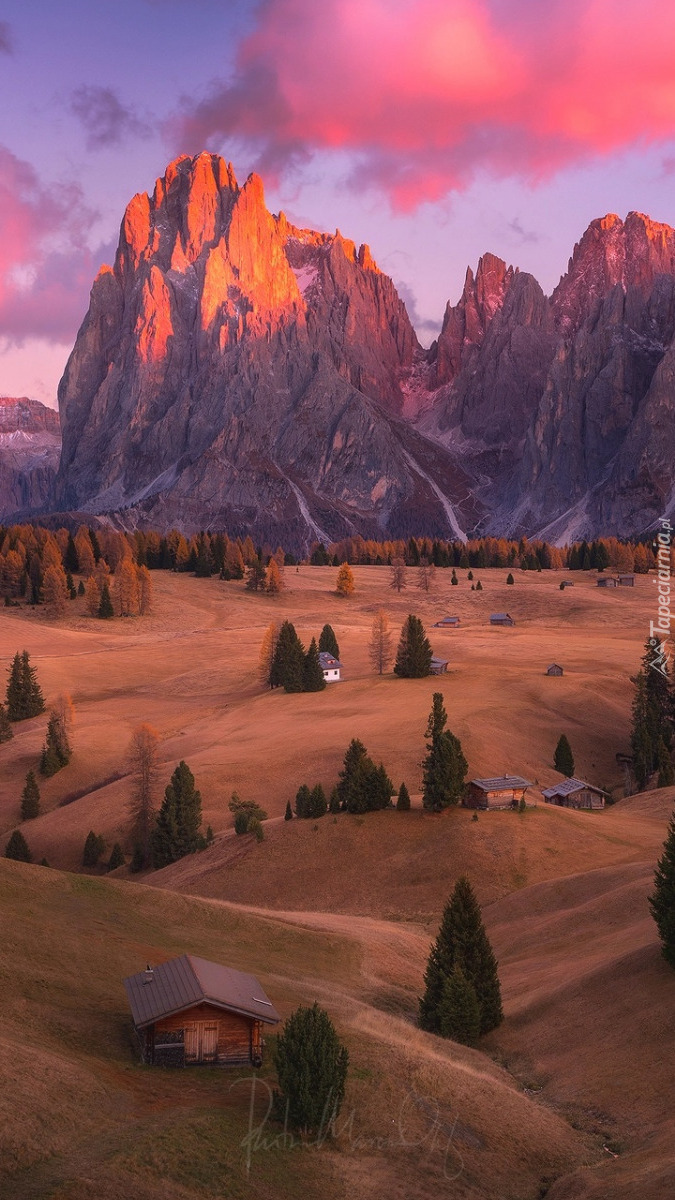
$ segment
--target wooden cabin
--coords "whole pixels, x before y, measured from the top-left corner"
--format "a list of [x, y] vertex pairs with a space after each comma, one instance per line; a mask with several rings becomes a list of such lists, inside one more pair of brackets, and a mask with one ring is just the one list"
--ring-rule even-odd
[[574, 581], [568, 580], [563, 580], [560, 585], [561, 588], [564, 589], [568, 587], [573, 587], [574, 585]]
[[516, 807], [524, 797], [531, 783], [523, 778], [515, 776], [505, 776], [487, 779], [474, 779], [470, 781], [463, 802], [464, 807], [479, 809], [499, 809]]
[[319, 660], [324, 679], [327, 683], [340, 681], [342, 665], [334, 656], [327, 652], [319, 652]]
[[153, 968], [149, 967], [124, 981], [143, 1061], [152, 1065], [181, 1067], [191, 1065], [261, 1065], [263, 1056], [263, 1026], [278, 1024], [280, 1017], [255, 977], [189, 954], [185, 954]]
[[547, 668], [546, 673], [547, 676], [561, 676], [564, 674], [563, 667], [558, 664], [554, 663]]
[[460, 624], [460, 616], [447, 616], [434, 623], [434, 627], [458, 627]]
[[543, 789], [542, 792], [545, 802], [559, 806], [578, 809], [602, 809], [605, 805], [606, 792], [574, 777], [566, 778], [551, 788]]
[[494, 613], [490, 615], [490, 625], [501, 626], [515, 626], [515, 620], [507, 613]]
[[440, 675], [447, 672], [449, 663], [448, 660], [444, 660], [436, 656], [432, 656], [429, 669], [429, 675]]
[[609, 576], [602, 576], [597, 579], [597, 586], [607, 588], [615, 588], [618, 586], [616, 578]]
[[634, 575], [630, 574], [619, 574], [617, 577], [618, 586], [627, 587], [634, 587]]

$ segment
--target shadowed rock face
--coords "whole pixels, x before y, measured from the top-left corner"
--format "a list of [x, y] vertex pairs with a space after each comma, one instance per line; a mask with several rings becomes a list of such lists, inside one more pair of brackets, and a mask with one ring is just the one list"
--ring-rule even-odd
[[532, 535], [545, 529], [552, 540], [594, 533], [637, 533], [672, 506], [675, 232], [636, 213], [592, 222], [553, 295], [547, 299], [534, 278], [487, 254], [468, 275], [460, 302], [446, 309], [442, 332], [430, 352], [422, 351], [392, 282], [378, 270], [368, 251], [341, 237], [296, 228], [266, 210], [260, 179], [252, 175], [241, 188], [223, 159], [206, 153], [172, 162], [151, 196], [135, 196], [124, 215], [114, 267], [103, 267], [93, 286], [90, 305], [58, 392], [64, 445], [51, 506], [94, 513], [122, 512], [129, 525], [216, 527], [301, 547], [317, 537], [425, 534], [447, 536], [470, 530]]
[[0, 520], [10, 517], [18, 511], [40, 508], [46, 501], [54, 482], [60, 454], [60, 426], [58, 413], [37, 401], [24, 398], [0, 397]]

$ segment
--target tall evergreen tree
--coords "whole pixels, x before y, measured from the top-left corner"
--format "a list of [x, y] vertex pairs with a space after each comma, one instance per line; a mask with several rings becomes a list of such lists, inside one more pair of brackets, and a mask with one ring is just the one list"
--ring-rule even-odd
[[20, 654], [16, 652], [10, 670], [6, 696], [7, 714], [10, 721], [20, 721], [41, 714], [45, 709], [45, 704], [40, 687], [37, 680], [37, 668], [30, 666], [29, 652], [25, 650]]
[[114, 870], [125, 864], [125, 857], [121, 846], [119, 842], [115, 842], [113, 846], [107, 868], [109, 872]]
[[451, 974], [445, 978], [441, 998], [438, 1009], [438, 1032], [443, 1036], [465, 1045], [474, 1046], [480, 1036], [481, 1012], [475, 989], [466, 976], [459, 963], [455, 963]]
[[101, 589], [101, 596], [97, 614], [100, 619], [110, 619], [114, 617], [114, 610], [110, 593], [108, 582], [104, 580]]
[[284, 816], [284, 820], [288, 821], [293, 819], [293, 813], [291, 804], [289, 799], [287, 803]]
[[13, 736], [13, 732], [10, 721], [5, 708], [4, 705], [0, 704], [0, 743], [1, 743], [11, 740]]
[[403, 678], [421, 678], [429, 675], [432, 656], [432, 649], [421, 621], [416, 615], [410, 614], [402, 627], [394, 669], [394, 673]]
[[32, 856], [27, 843], [23, 835], [19, 830], [15, 830], [10, 837], [6, 845], [4, 856], [8, 859], [28, 863], [32, 863]]
[[339, 660], [339, 647], [336, 636], [333, 629], [330, 624], [325, 624], [322, 629], [319, 638], [318, 649], [320, 653], [325, 652], [330, 654], [334, 657]]
[[327, 803], [325, 793], [321, 784], [316, 784], [310, 793], [309, 804], [309, 816], [314, 819], [319, 818], [325, 815], [327, 811]]
[[445, 728], [447, 721], [447, 713], [444, 706], [442, 693], [437, 692], [433, 694], [433, 702], [425, 733], [430, 740], [426, 743], [427, 755], [423, 763], [423, 807], [428, 810], [438, 812], [447, 807], [458, 803], [461, 798], [468, 767], [459, 739]]
[[304, 649], [293, 625], [290, 621], [284, 621], [280, 629], [275, 649], [270, 672], [270, 687], [283, 686], [286, 692], [302, 692], [304, 685], [305, 657]]
[[405, 782], [402, 782], [400, 786], [397, 799], [396, 808], [399, 811], [410, 811], [411, 805], [410, 796]]
[[291, 1127], [306, 1133], [319, 1131], [325, 1136], [329, 1133], [343, 1102], [349, 1058], [347, 1049], [343, 1046], [327, 1013], [315, 1003], [311, 1008], [299, 1008], [291, 1014], [278, 1037], [274, 1054], [274, 1062], [279, 1083], [279, 1091], [275, 1093], [275, 1111], [277, 1116]]
[[201, 816], [201, 793], [196, 789], [193, 773], [182, 759], [174, 771], [165, 793], [152, 836], [152, 858], [153, 866], [160, 868], [196, 851], [202, 843], [200, 834]]
[[319, 652], [314, 638], [312, 638], [307, 652], [305, 657], [303, 673], [303, 691], [308, 692], [316, 692], [325, 689], [326, 683], [319, 659]]
[[643, 790], [652, 775], [658, 769], [660, 778], [668, 778], [674, 738], [675, 698], [666, 655], [660, 652], [662, 646], [655, 637], [646, 642], [640, 670], [634, 679], [635, 691], [632, 712], [632, 729], [631, 740], [634, 762], [634, 769], [638, 787]]
[[27, 774], [24, 788], [21, 797], [21, 817], [22, 821], [36, 818], [39, 814], [40, 810], [40, 791], [33, 771], [29, 770]]
[[55, 710], [50, 713], [47, 729], [45, 745], [43, 746], [40, 763], [40, 773], [47, 777], [54, 775], [70, 762], [71, 752], [64, 724]]
[[571, 747], [566, 735], [562, 734], [559, 739], [554, 754], [554, 766], [555, 770], [570, 778], [574, 776], [575, 765]]
[[265, 568], [261, 560], [256, 557], [248, 569], [246, 575], [246, 589], [253, 591], [265, 591], [267, 579]]
[[311, 795], [309, 787], [304, 783], [299, 788], [296, 794], [295, 807], [295, 811], [296, 817], [303, 819], [309, 817], [309, 809], [311, 801]]
[[339, 773], [339, 781], [336, 789], [342, 810], [347, 810], [349, 801], [355, 789], [358, 765], [363, 758], [367, 757], [367, 751], [365, 745], [358, 739], [352, 739], [346, 751], [342, 769]]
[[446, 982], [457, 964], [473, 988], [480, 1008], [480, 1033], [484, 1034], [498, 1026], [503, 1018], [497, 963], [482, 922], [480, 908], [468, 879], [462, 876], [457, 882], [451, 898], [445, 907], [438, 936], [431, 949], [425, 975], [425, 992], [420, 1001], [420, 1026], [429, 1032], [440, 1033], [440, 1028]]
[[654, 879], [654, 891], [649, 900], [650, 910], [657, 927], [662, 945], [662, 954], [671, 967], [675, 967], [675, 812], [670, 821], [662, 855], [658, 861]]
[[105, 842], [103, 838], [90, 830], [84, 844], [82, 858], [82, 863], [83, 867], [90, 868], [97, 866], [101, 857], [105, 850]]

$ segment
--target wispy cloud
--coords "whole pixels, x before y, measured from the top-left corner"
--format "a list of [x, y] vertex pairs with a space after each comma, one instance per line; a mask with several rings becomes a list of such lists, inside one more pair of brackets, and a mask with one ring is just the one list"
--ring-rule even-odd
[[514, 235], [514, 239], [523, 244], [535, 244], [541, 241], [540, 234], [532, 230], [527, 230], [522, 224], [519, 218], [517, 217], [507, 223], [508, 230]]
[[675, 8], [666, 0], [655, 0], [646, 6], [638, 0], [556, 0], [535, 8], [528, 0], [326, 0], [264, 0], [258, 10], [256, 27], [240, 43], [234, 77], [213, 87], [201, 102], [186, 101], [171, 130], [182, 150], [215, 149], [232, 140], [245, 143], [267, 175], [291, 171], [318, 151], [345, 150], [353, 156], [352, 186], [384, 188], [397, 208], [407, 210], [467, 186], [479, 170], [537, 181], [561, 168], [637, 145], [669, 141], [675, 128], [675, 91], [671, 66], [675, 55]]
[[124, 105], [113, 88], [94, 85], [83, 85], [75, 90], [72, 94], [70, 105], [71, 111], [80, 121], [85, 131], [87, 148], [91, 150], [99, 150], [119, 145], [131, 137], [148, 137], [151, 133], [150, 123], [141, 119], [131, 108]]
[[6, 21], [0, 21], [0, 53], [11, 55], [14, 49], [11, 29], [9, 25]]

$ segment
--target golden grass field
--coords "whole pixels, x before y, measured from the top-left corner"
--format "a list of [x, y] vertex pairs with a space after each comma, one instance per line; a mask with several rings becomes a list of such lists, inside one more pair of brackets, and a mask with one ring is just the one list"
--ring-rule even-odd
[[[462, 570], [457, 588], [439, 571], [434, 590], [391, 592], [387, 568], [356, 567], [356, 593], [345, 601], [334, 594], [335, 570], [286, 568], [287, 590], [278, 598], [249, 595], [243, 585], [154, 572], [155, 615], [106, 623], [84, 616], [78, 600], [60, 622], [23, 609], [0, 614], [0, 663], [28, 648], [48, 702], [67, 690], [76, 710], [71, 764], [41, 786], [43, 815], [22, 827], [36, 860], [77, 872], [87, 830], [122, 840], [127, 822], [126, 751], [133, 727], [146, 720], [160, 731], [163, 788], [179, 759], [187, 760], [202, 791], [204, 819], [217, 833], [211, 849], [138, 881], [93, 879], [0, 862], [2, 910], [10, 936], [2, 938], [0, 968], [7, 1004], [2, 1098], [7, 1197], [164, 1197], [371, 1196], [587, 1200], [671, 1197], [675, 1190], [675, 1088], [671, 1068], [675, 1024], [675, 975], [662, 961], [646, 900], [675, 796], [674, 788], [625, 799], [615, 752], [628, 750], [632, 686], [655, 601], [652, 579], [637, 576], [635, 589], [599, 590], [592, 576], [574, 573], [574, 588], [559, 591], [561, 572], [517, 573], [515, 586], [505, 586], [506, 570], [473, 571], [485, 590], [472, 593]], [[186, 949], [257, 972], [283, 1014], [315, 997], [330, 1010], [353, 1055], [347, 1107], [355, 1121], [329, 1150], [260, 1150], [247, 1177], [242, 1148], [247, 1112], [220, 1072], [157, 1073], [136, 1065], [125, 1013], [121, 976]], [[506, 1021], [473, 1052], [422, 1034], [412, 1025], [428, 950], [444, 903], [462, 871], [474, 881], [500, 963]], [[424, 731], [434, 689], [443, 691], [450, 727], [461, 739], [472, 775], [523, 774], [534, 782], [527, 813], [423, 813], [419, 807]], [[356, 735], [413, 794], [413, 810], [285, 823], [281, 814], [301, 783], [334, 785], [347, 742]], [[339, 640], [345, 679], [318, 694], [290, 696], [262, 689], [257, 677], [258, 648], [270, 620], [292, 619], [306, 644], [329, 621]], [[373, 614], [380, 606], [389, 612], [394, 644], [407, 613], [421, 615], [435, 651], [451, 661], [447, 677], [411, 681], [373, 675], [366, 654]], [[611, 791], [620, 802], [600, 813], [574, 813], [544, 806], [538, 788], [553, 782], [552, 753], [561, 731], [571, 739], [577, 774]], [[46, 725], [42, 716], [14, 726], [15, 739], [0, 747], [0, 843], [15, 829], [25, 773], [36, 764]], [[270, 814], [263, 843], [232, 836], [228, 801], [233, 790], [260, 802]], [[516, 628], [489, 628], [491, 610], [512, 613]], [[458, 612], [459, 630], [432, 629], [434, 619]], [[564, 666], [562, 679], [543, 674], [553, 660]]]

